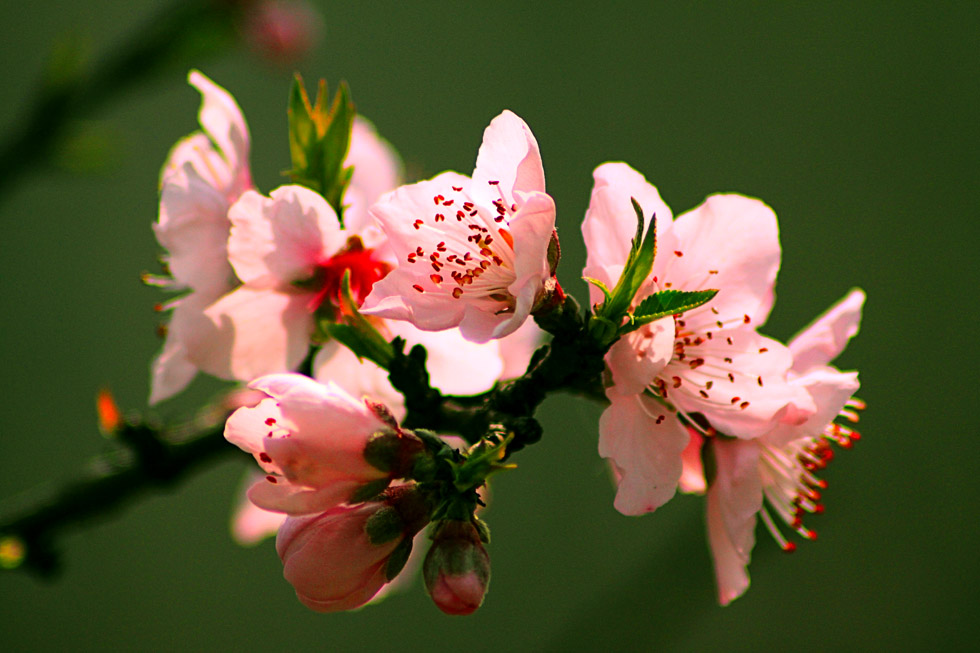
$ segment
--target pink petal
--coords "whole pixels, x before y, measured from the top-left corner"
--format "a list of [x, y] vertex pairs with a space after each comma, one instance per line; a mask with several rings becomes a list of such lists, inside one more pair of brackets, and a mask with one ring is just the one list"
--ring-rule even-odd
[[482, 393], [492, 388], [501, 375], [503, 364], [497, 342], [479, 344], [465, 340], [458, 329], [451, 329], [435, 333], [420, 330], [408, 323], [391, 321], [386, 325], [392, 335], [402, 337], [406, 342], [406, 351], [416, 344], [424, 345], [428, 353], [427, 366], [432, 386], [447, 394], [462, 395], [472, 395]]
[[815, 412], [800, 424], [782, 423], [764, 437], [766, 442], [772, 446], [782, 447], [797, 439], [806, 436], [819, 436], [825, 427], [834, 420], [860, 386], [856, 372], [841, 372], [831, 367], [815, 367], [802, 376], [792, 380], [793, 384], [805, 388], [810, 395], [815, 405]]
[[794, 357], [793, 371], [802, 373], [812, 366], [825, 365], [838, 356], [846, 346], [849, 339], [858, 334], [865, 294], [861, 289], [855, 289], [829, 309], [790, 341], [788, 346]]
[[520, 328], [510, 335], [497, 340], [500, 355], [503, 361], [500, 379], [505, 380], [516, 378], [524, 374], [535, 350], [543, 344], [546, 338], [546, 333], [531, 320], [527, 320]]
[[[664, 370], [660, 378], [681, 380], [678, 388], [669, 388], [668, 398], [684, 412], [702, 412], [711, 424], [725, 434], [742, 438], [758, 437], [770, 431], [782, 420], [803, 421], [817, 409], [805, 388], [787, 381], [786, 375], [792, 360], [787, 348], [779, 342], [761, 335], [748, 326], [740, 329], [727, 330], [696, 351], [703, 356], [704, 364], [694, 367], [690, 356], [682, 361], [675, 358]], [[702, 390], [710, 384], [710, 390]]]
[[759, 471], [760, 457], [758, 440], [727, 440], [723, 438], [714, 438], [711, 443], [716, 465], [716, 475], [709, 489], [709, 494], [716, 494], [717, 504], [727, 536], [738, 555], [747, 563], [755, 542], [754, 531], [756, 515], [761, 509], [763, 500], [762, 483]]
[[277, 481], [274, 483], [265, 478], [256, 482], [247, 492], [248, 499], [258, 507], [268, 511], [297, 515], [304, 515], [322, 512], [347, 502], [362, 483], [350, 479], [331, 483], [325, 487], [314, 489], [295, 484], [282, 477], [273, 477]]
[[401, 184], [402, 170], [401, 160], [392, 146], [385, 140], [379, 136], [374, 126], [361, 116], [357, 116], [352, 130], [350, 146], [344, 165], [354, 167], [351, 182], [344, 196], [345, 209], [344, 214], [345, 229], [358, 233], [374, 224], [368, 213], [368, 208], [384, 194]]
[[367, 359], [360, 359], [347, 348], [332, 340], [325, 344], [317, 354], [313, 364], [314, 378], [321, 383], [334, 382], [355, 398], [369, 397], [386, 405], [398, 421], [405, 418], [404, 397], [391, 386], [387, 371]]
[[674, 317], [670, 316], [645, 325], [621, 338], [610, 349], [607, 356], [607, 362], [614, 384], [608, 391], [624, 395], [640, 394], [649, 386], [654, 378], [664, 370], [674, 354], [675, 324]]
[[684, 493], [703, 494], [707, 488], [702, 459], [702, 448], [705, 438], [695, 430], [689, 427], [688, 431], [690, 436], [689, 442], [682, 454], [683, 471], [679, 480], [679, 490]]
[[726, 605], [743, 594], [749, 586], [749, 577], [746, 568], [749, 560], [740, 555], [729, 538], [722, 519], [718, 493], [709, 489], [706, 502], [708, 539], [713, 559], [720, 605]]
[[179, 285], [215, 296], [230, 290], [233, 273], [227, 259], [227, 243], [230, 224], [227, 217], [228, 204], [224, 197], [206, 181], [188, 164], [167, 178], [162, 185], [159, 220], [153, 226], [158, 242], [169, 252], [166, 258], [170, 272]]
[[[656, 188], [647, 182], [643, 176], [624, 163], [605, 163], [596, 168], [593, 175], [595, 181], [582, 229], [587, 251], [587, 262], [583, 275], [603, 281], [611, 291], [617, 282], [629, 253], [631, 240], [635, 237], [637, 220], [630, 198], [635, 198], [642, 208], [647, 226], [652, 215], [656, 214], [657, 234], [661, 233], [672, 221], [672, 213], [661, 198]], [[600, 290], [590, 285], [590, 299], [593, 304], [603, 302], [603, 296]]]
[[194, 339], [197, 333], [209, 333], [212, 328], [211, 322], [204, 316], [203, 311], [212, 300], [204, 292], [195, 292], [180, 298], [172, 304], [173, 308], [163, 349], [151, 365], [151, 390], [149, 402], [152, 405], [169, 398], [184, 389], [196, 376], [198, 368], [189, 358], [187, 342]]
[[191, 71], [188, 76], [189, 83], [199, 90], [202, 96], [202, 103], [197, 117], [205, 132], [212, 139], [234, 173], [234, 185], [240, 193], [252, 185], [248, 165], [249, 147], [250, 147], [248, 130], [243, 116], [236, 102], [228, 92], [197, 71]]
[[[538, 145], [530, 129], [523, 120], [510, 111], [506, 110], [491, 121], [484, 133], [483, 142], [479, 151], [473, 175], [473, 195], [485, 205], [500, 197], [495, 185], [505, 192], [505, 201], [509, 203], [515, 201], [514, 192], [545, 192], [544, 172]], [[499, 182], [491, 185], [490, 181]]]
[[660, 404], [643, 396], [626, 397], [609, 393], [610, 404], [599, 419], [599, 455], [611, 461], [620, 477], [619, 485], [614, 505], [622, 514], [635, 515], [653, 511], [673, 497], [682, 471], [681, 455], [687, 445], [689, 438], [687, 431], [674, 415]]
[[678, 217], [660, 238], [653, 272], [662, 286], [668, 281], [673, 289], [690, 290], [713, 288], [720, 290], [708, 305], [718, 311], [723, 321], [740, 319], [747, 314], [753, 325], [759, 326], [766, 320], [774, 299], [773, 289], [780, 262], [780, 250], [776, 217], [770, 208], [758, 200], [738, 195], [716, 195], [710, 197], [700, 206]]
[[245, 484], [239, 500], [233, 512], [231, 526], [232, 535], [238, 544], [245, 546], [253, 546], [265, 539], [275, 535], [287, 516], [282, 513], [267, 511], [257, 507], [248, 500], [244, 490], [262, 476], [257, 473], [248, 473], [244, 480]]
[[261, 375], [295, 369], [302, 361], [306, 354], [313, 325], [308, 308], [310, 293], [286, 293], [242, 286], [213, 304], [205, 313], [211, 321], [211, 331], [190, 333], [186, 339], [189, 359], [203, 371], [218, 377], [246, 381]]
[[347, 241], [347, 234], [341, 230], [335, 212], [320, 195], [304, 187], [292, 185], [279, 187], [267, 198], [254, 191], [247, 192], [228, 210], [232, 226], [228, 242], [228, 255], [237, 275], [245, 284], [287, 284], [309, 278], [316, 264], [342, 248]]

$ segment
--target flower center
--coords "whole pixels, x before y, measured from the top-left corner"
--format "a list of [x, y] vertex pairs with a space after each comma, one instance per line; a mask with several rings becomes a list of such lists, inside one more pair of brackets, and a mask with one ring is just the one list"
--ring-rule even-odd
[[318, 263], [308, 286], [317, 291], [308, 306], [312, 313], [323, 309], [334, 313], [341, 305], [342, 282], [345, 272], [349, 271], [351, 294], [358, 307], [370, 292], [376, 282], [388, 274], [391, 269], [390, 265], [375, 258], [375, 250], [365, 247], [359, 236], [351, 236], [344, 248], [332, 256]]
[[[420, 232], [420, 241], [429, 243], [429, 252], [421, 245], [406, 255], [408, 264], [427, 264], [433, 270], [428, 276], [429, 284], [424, 282], [413, 286], [420, 293], [438, 291], [447, 292], [457, 299], [466, 294], [472, 298], [487, 298], [492, 301], [513, 304], [513, 299], [506, 289], [513, 280], [513, 237], [507, 229], [508, 219], [518, 210], [516, 204], [507, 204], [503, 198], [493, 201], [493, 210], [475, 203], [464, 191], [463, 186], [452, 186], [450, 190], [432, 196], [434, 206], [431, 216], [416, 219], [412, 226]], [[432, 239], [435, 230], [440, 241]], [[498, 186], [497, 182], [489, 182], [493, 186]]]

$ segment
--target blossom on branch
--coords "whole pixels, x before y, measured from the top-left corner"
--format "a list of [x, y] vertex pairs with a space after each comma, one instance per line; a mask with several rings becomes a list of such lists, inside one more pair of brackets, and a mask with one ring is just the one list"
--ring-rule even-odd
[[861, 290], [854, 290], [788, 343], [794, 361], [789, 376], [791, 383], [806, 390], [815, 402], [816, 411], [801, 424], [782, 423], [757, 439], [697, 438], [696, 445], [708, 446], [714, 462], [715, 477], [707, 489], [707, 529], [714, 562], [720, 603], [727, 604], [742, 594], [749, 586], [747, 568], [755, 539], [754, 534], [757, 515], [780, 546], [787, 551], [795, 550], [795, 544], [784, 536], [777, 525], [774, 515], [804, 539], [813, 540], [817, 534], [803, 525], [803, 517], [810, 513], [822, 513], [821, 493], [827, 484], [815, 475], [833, 458], [832, 443], [848, 449], [860, 436], [856, 431], [834, 420], [855, 421], [863, 403], [852, 397], [859, 387], [857, 372], [841, 372], [829, 365], [858, 331], [864, 294]]
[[227, 242], [229, 230], [228, 209], [252, 184], [248, 160], [250, 145], [249, 133], [242, 113], [229, 93], [197, 71], [191, 71], [187, 80], [203, 95], [198, 117], [203, 131], [196, 132], [178, 142], [171, 151], [161, 173], [159, 217], [153, 227], [157, 240], [168, 252], [164, 260], [172, 278], [155, 280], [167, 288], [191, 291], [162, 308], [173, 309], [163, 349], [153, 363], [150, 402], [157, 403], [181, 391], [196, 375], [198, 368], [189, 358], [187, 336], [204, 327], [202, 309], [235, 286], [234, 274], [227, 257]]
[[[199, 117], [205, 132], [194, 134], [175, 145], [162, 174], [160, 217], [154, 228], [159, 242], [169, 251], [167, 262], [173, 279], [154, 280], [161, 285], [191, 292], [162, 307], [173, 311], [164, 348], [153, 366], [151, 404], [164, 400], [182, 390], [200, 370], [221, 378], [247, 381], [259, 375], [293, 370], [306, 355], [314, 310], [335, 303], [344, 270], [351, 269], [353, 291], [360, 301], [391, 264], [371, 248], [382, 244], [384, 236], [368, 214], [368, 205], [400, 182], [400, 161], [391, 146], [380, 138], [369, 121], [355, 119], [345, 165], [355, 168], [344, 198], [346, 235], [341, 243], [328, 239], [340, 229], [332, 209], [314, 193], [286, 186], [274, 192], [276, 199], [264, 198], [253, 189], [248, 167], [249, 137], [242, 114], [229, 94], [196, 71], [189, 78], [205, 97]], [[297, 242], [325, 224], [328, 242]], [[305, 308], [300, 295], [308, 295]]]
[[372, 207], [371, 212], [383, 227], [399, 266], [376, 285], [362, 308], [364, 313], [411, 322], [421, 330], [438, 331], [458, 326], [464, 337], [479, 343], [513, 333], [533, 311], [551, 303], [561, 292], [554, 279], [557, 251], [554, 201], [545, 192], [544, 174], [537, 142], [526, 123], [508, 110], [495, 118], [485, 132], [472, 178], [446, 171], [433, 179], [395, 189]]
[[[650, 274], [637, 293], [635, 304], [657, 291], [719, 289], [709, 302], [690, 311], [650, 322], [620, 338], [605, 356], [612, 382], [605, 391], [610, 404], [600, 418], [599, 453], [614, 465], [620, 483], [614, 505], [626, 515], [653, 511], [673, 496], [682, 472], [682, 454], [689, 441], [688, 426], [708, 435], [718, 431], [740, 438], [759, 437], [781, 422], [800, 423], [816, 410], [806, 389], [786, 381], [792, 358], [787, 347], [754, 331], [765, 320], [771, 307], [780, 254], [775, 214], [760, 201], [737, 195], [714, 195], [699, 207], [673, 220], [654, 187], [625, 163], [607, 163], [595, 170], [595, 184], [583, 227], [588, 257], [584, 275], [612, 287], [623, 269], [637, 222], [631, 199], [638, 201], [647, 220], [656, 219], [657, 251]], [[598, 289], [593, 289], [593, 301], [601, 300]]]
[[389, 479], [399, 477], [399, 469], [382, 470], [367, 460], [364, 450], [375, 435], [390, 437], [407, 450], [413, 448], [414, 442], [402, 441], [401, 434], [387, 410], [379, 410], [379, 405], [356, 399], [334, 384], [323, 385], [307, 377], [296, 374], [278, 374], [258, 378], [249, 386], [268, 395], [254, 406], [237, 409], [228, 419], [225, 430], [225, 439], [252, 454], [267, 476], [249, 488], [248, 497], [257, 506], [266, 510], [291, 514], [306, 514], [323, 511], [350, 500], [365, 486], [378, 486], [375, 492], [380, 491]]

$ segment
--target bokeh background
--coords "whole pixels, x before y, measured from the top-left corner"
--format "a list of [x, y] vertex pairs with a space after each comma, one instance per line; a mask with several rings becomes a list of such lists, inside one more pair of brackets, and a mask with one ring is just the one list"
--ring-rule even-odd
[[[564, 288], [584, 299], [579, 223], [587, 205], [593, 167], [606, 160], [625, 160], [646, 174], [678, 214], [719, 190], [762, 197], [779, 214], [784, 258], [776, 306], [765, 332], [786, 339], [855, 284], [869, 292], [863, 328], [838, 364], [861, 370], [864, 440], [828, 468], [827, 514], [811, 520], [821, 539], [784, 556], [760, 526], [749, 593], [727, 608], [717, 607], [700, 498], [679, 497], [653, 515], [627, 519], [612, 509], [613, 488], [596, 450], [598, 408], [564, 395], [549, 399], [541, 412], [546, 438], [514, 459], [521, 467], [496, 482], [491, 510], [493, 582], [484, 607], [471, 618], [446, 618], [416, 588], [360, 612], [319, 616], [296, 602], [271, 544], [241, 549], [228, 536], [229, 512], [244, 466], [234, 459], [65, 539], [66, 573], [53, 583], [16, 573], [0, 574], [0, 648], [7, 650], [391, 650], [414, 651], [799, 649], [848, 650], [956, 650], [975, 644], [980, 564], [977, 555], [977, 263], [980, 169], [978, 3], [526, 3], [321, 3], [322, 42], [305, 61], [278, 67], [241, 44], [196, 61], [179, 61], [89, 115], [54, 166], [32, 166], [0, 195], [0, 350], [2, 394], [0, 503], [22, 491], [66, 478], [106, 446], [97, 430], [93, 402], [96, 389], [108, 384], [124, 407], [145, 410], [160, 294], [138, 281], [160, 252], [152, 236], [158, 170], [171, 144], [196, 128], [197, 93], [185, 84], [186, 68], [196, 66], [235, 94], [253, 131], [253, 172], [261, 190], [272, 190], [288, 165], [285, 106], [292, 72], [350, 82], [357, 107], [400, 149], [413, 175], [471, 169], [484, 126], [506, 107], [527, 120], [542, 147], [549, 189], [558, 203]], [[167, 2], [134, 0], [126, 2], [9, 3], [0, 30], [0, 132], [10, 138], [28, 114], [49, 53], [70, 34], [79, 37], [96, 61], [165, 13]], [[155, 411], [164, 420], [185, 417], [218, 386], [200, 381], [184, 397]]]

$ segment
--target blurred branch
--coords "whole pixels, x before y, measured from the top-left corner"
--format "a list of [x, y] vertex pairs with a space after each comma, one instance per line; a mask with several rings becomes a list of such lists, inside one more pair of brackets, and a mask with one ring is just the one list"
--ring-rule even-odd
[[[49, 578], [61, 570], [57, 539], [63, 532], [106, 516], [148, 491], [169, 489], [195, 472], [205, 468], [218, 459], [243, 454], [223, 438], [225, 410], [215, 414], [204, 421], [165, 431], [141, 422], [123, 424], [113, 435], [120, 447], [93, 460], [81, 476], [63, 485], [40, 499], [29, 497], [29, 505], [0, 516], [0, 567], [11, 569], [20, 568]], [[194, 432], [188, 438], [181, 435], [186, 431]]]
[[131, 87], [171, 69], [184, 70], [189, 64], [199, 65], [200, 59], [226, 47], [235, 37], [236, 19], [250, 2], [226, 0], [198, 0], [193, 2], [179, 1], [168, 7], [129, 38], [120, 48], [109, 55], [91, 72], [83, 69], [78, 48], [70, 48], [52, 57], [35, 99], [22, 126], [0, 146], [0, 197], [6, 196], [5, 190], [23, 175], [48, 162], [58, 151], [59, 144], [69, 136], [72, 122], [88, 116]]

